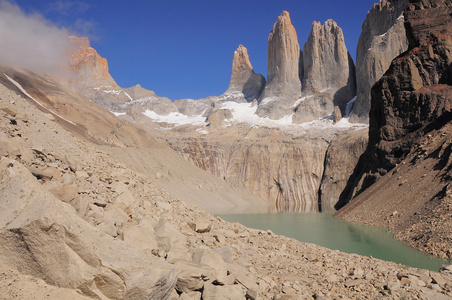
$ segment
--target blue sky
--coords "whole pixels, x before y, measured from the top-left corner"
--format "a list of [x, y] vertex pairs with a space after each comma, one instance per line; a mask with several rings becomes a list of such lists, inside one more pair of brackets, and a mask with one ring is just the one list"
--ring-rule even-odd
[[330, 18], [336, 21], [343, 30], [347, 47], [354, 59], [356, 55], [356, 48], [362, 25], [367, 13], [372, 7], [374, 0], [345, 0], [341, 1], [325, 0], [310, 1], [292, 0], [205, 0], [133, 1], [115, 0], [79, 1], [15, 0], [14, 3], [20, 7], [25, 14], [37, 14], [59, 27], [65, 27], [78, 34], [90, 37], [92, 46], [109, 62], [110, 72], [120, 86], [127, 87], [138, 84], [172, 100], [184, 98], [199, 98], [223, 94], [229, 83], [233, 53], [240, 43], [247, 47], [251, 62], [256, 72], [266, 75], [267, 67], [267, 39], [274, 23], [283, 10], [289, 11], [292, 22], [297, 32], [301, 48], [307, 39], [313, 21], [319, 21], [323, 23]]

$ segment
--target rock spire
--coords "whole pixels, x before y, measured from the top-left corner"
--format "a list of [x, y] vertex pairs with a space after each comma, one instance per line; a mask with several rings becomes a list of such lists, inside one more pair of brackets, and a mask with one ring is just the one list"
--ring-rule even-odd
[[303, 48], [303, 77], [302, 81], [303, 89], [302, 96], [304, 99], [296, 109], [294, 117], [294, 122], [298, 123], [310, 121], [330, 115], [334, 111], [334, 107], [338, 106], [344, 115], [346, 103], [352, 99], [356, 94], [356, 88], [355, 67], [352, 59], [346, 47], [344, 37], [342, 30], [335, 21], [329, 19], [322, 26], [320, 22], [313, 21], [311, 32]]
[[240, 44], [233, 56], [231, 77], [229, 85], [226, 94], [231, 93], [235, 93], [237, 92], [242, 93], [247, 101], [253, 101], [259, 97], [264, 87], [265, 83], [265, 79], [263, 75], [255, 73], [251, 64], [248, 53], [247, 48]]
[[290, 16], [287, 11], [283, 11], [274, 25], [268, 39], [268, 59], [267, 82], [263, 92], [259, 100], [259, 107], [256, 113], [260, 116], [266, 116], [274, 119], [278, 119], [293, 112], [293, 103], [301, 96], [301, 84], [299, 70], [300, 53], [301, 54], [296, 31], [291, 22]]

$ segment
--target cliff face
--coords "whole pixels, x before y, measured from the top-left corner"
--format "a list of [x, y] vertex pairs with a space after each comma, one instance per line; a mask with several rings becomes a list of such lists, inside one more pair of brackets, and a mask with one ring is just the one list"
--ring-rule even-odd
[[362, 26], [362, 32], [359, 39], [357, 47], [356, 67], [357, 83], [357, 95], [352, 114], [350, 118], [351, 122], [361, 122], [368, 123], [369, 119], [370, 103], [371, 96], [370, 92], [373, 85], [386, 71], [395, 57], [408, 49], [408, 42], [405, 31], [403, 11], [409, 0], [392, 0], [390, 1], [381, 1], [375, 4], [368, 14]]
[[[95, 49], [91, 47], [88, 38], [84, 37], [79, 38], [71, 36], [70, 40], [73, 47], [70, 56], [70, 62], [69, 69], [75, 75], [71, 81], [63, 83], [78, 91], [84, 97], [95, 103], [104, 107], [111, 111], [124, 113], [125, 111], [143, 112], [147, 109], [152, 110], [159, 114], [167, 114], [177, 110], [169, 98], [157, 96], [153, 91], [145, 89], [138, 84], [129, 88], [119, 87], [110, 74], [107, 60], [99, 55]], [[135, 102], [139, 99], [146, 99], [146, 101]]]
[[335, 106], [338, 106], [344, 115], [346, 105], [356, 94], [356, 86], [355, 69], [353, 61], [346, 47], [342, 30], [334, 20], [327, 20], [323, 26], [318, 22], [313, 22], [311, 32], [308, 39], [303, 48], [303, 58], [302, 97], [305, 99], [299, 103], [295, 110], [294, 123], [300, 123], [315, 120], [330, 115], [333, 111]]
[[[417, 1], [411, 0], [404, 12], [407, 37], [409, 41], [409, 50], [393, 60], [389, 69], [372, 89], [372, 100], [370, 113], [369, 146], [360, 161], [340, 200], [339, 207], [346, 203], [357, 193], [363, 193], [343, 209], [338, 215], [356, 220], [363, 209], [379, 211], [377, 215], [365, 221], [387, 226], [401, 231], [411, 229], [411, 233], [407, 234], [408, 239], [419, 240], [419, 235], [440, 239], [444, 237], [444, 232], [438, 237], [431, 231], [425, 233], [425, 226], [415, 227], [418, 217], [424, 215], [427, 208], [432, 212], [431, 203], [436, 203], [439, 208], [449, 199], [448, 193], [451, 177], [451, 158], [452, 82], [451, 64], [452, 60], [452, 2], [443, 0]], [[447, 210], [438, 210], [433, 218], [438, 218], [438, 228], [452, 227]], [[378, 194], [377, 189], [393, 192], [386, 198]], [[452, 242], [443, 243], [445, 239], [437, 247], [450, 247]], [[395, 211], [398, 215], [397, 219], [389, 216]]]
[[301, 86], [299, 64], [301, 54], [296, 31], [291, 22], [288, 11], [284, 11], [274, 25], [268, 39], [268, 62], [267, 81], [264, 90], [259, 99], [259, 107], [256, 114], [262, 117], [266, 116], [274, 119], [278, 119], [293, 112], [293, 104], [301, 95]]
[[319, 131], [312, 132], [304, 136], [298, 136], [285, 133], [276, 129], [260, 128], [252, 128], [244, 126], [235, 126], [222, 129], [202, 137], [172, 134], [168, 133], [166, 139], [172, 147], [199, 168], [206, 170], [212, 174], [229, 182], [239, 189], [245, 188], [251, 191], [257, 196], [275, 204], [278, 211], [334, 211], [333, 207], [353, 170], [358, 159], [364, 150], [367, 143], [367, 129], [349, 132], [323, 133], [324, 139], [318, 138]]
[[119, 87], [109, 73], [109, 69], [107, 60], [99, 55], [95, 49], [91, 47], [88, 38], [84, 37], [78, 38], [79, 37], [70, 36], [69, 38], [72, 45], [74, 46], [71, 54], [70, 69], [72, 71], [77, 75], [77, 84], [82, 88], [105, 88], [114, 89]]
[[348, 133], [340, 135], [331, 141], [325, 156], [324, 165], [324, 171], [319, 190], [320, 190], [319, 200], [322, 212], [334, 212], [336, 211], [334, 207], [338, 200], [342, 191], [345, 187], [350, 176], [353, 172], [356, 165], [360, 157], [366, 149], [368, 141], [368, 129], [355, 130]]
[[257, 196], [275, 203], [278, 209], [282, 211], [318, 211], [318, 189], [323, 172], [323, 161], [328, 144], [324, 140], [305, 139], [293, 140], [276, 130], [270, 130], [255, 128], [230, 128], [217, 135], [211, 135], [207, 138], [173, 138], [168, 140], [172, 148], [180, 153], [196, 166], [208, 171], [217, 177], [225, 179], [239, 189], [243, 187], [251, 191]]
[[249, 102], [259, 98], [265, 85], [265, 79], [263, 75], [255, 73], [251, 64], [248, 54], [247, 49], [243, 45], [239, 45], [238, 49], [234, 53], [233, 57], [231, 77], [229, 85], [226, 94], [232, 94], [236, 93], [243, 94], [244, 98]]

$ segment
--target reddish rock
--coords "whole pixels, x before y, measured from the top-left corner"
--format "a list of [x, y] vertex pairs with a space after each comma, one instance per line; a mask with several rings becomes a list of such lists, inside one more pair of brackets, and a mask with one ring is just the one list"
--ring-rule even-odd
[[71, 59], [69, 69], [79, 77], [75, 83], [84, 88], [100, 88], [100, 87], [112, 89], [119, 88], [115, 81], [110, 74], [107, 60], [99, 55], [95, 49], [91, 47], [88, 38], [84, 37], [78, 37], [70, 36], [69, 38], [74, 47], [70, 55]]

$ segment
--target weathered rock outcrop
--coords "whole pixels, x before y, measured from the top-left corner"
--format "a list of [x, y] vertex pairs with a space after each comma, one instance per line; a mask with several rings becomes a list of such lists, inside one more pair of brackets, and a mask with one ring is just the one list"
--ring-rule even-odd
[[233, 116], [230, 110], [228, 109], [214, 109], [207, 115], [206, 120], [208, 123], [209, 128], [213, 129], [211, 128], [217, 129], [229, 124], [229, 120], [233, 118]]
[[300, 58], [301, 54], [296, 31], [291, 22], [288, 11], [283, 11], [274, 25], [268, 39], [268, 62], [267, 81], [264, 90], [259, 99], [259, 107], [255, 113], [261, 117], [266, 116], [272, 119], [277, 119], [293, 113], [293, 104], [300, 98], [301, 94], [300, 67]]
[[346, 103], [352, 99], [356, 94], [356, 90], [355, 67], [352, 59], [346, 48], [342, 29], [338, 26], [336, 22], [330, 19], [326, 21], [323, 26], [318, 22], [313, 22], [311, 32], [303, 48], [303, 73], [302, 84], [303, 92], [302, 96], [304, 100], [300, 102], [296, 108], [296, 112], [293, 118], [293, 123], [300, 123], [315, 120], [330, 115], [333, 111], [335, 106], [339, 107], [344, 114]]
[[77, 78], [76, 84], [80, 87], [85, 88], [101, 88], [114, 89], [119, 87], [109, 73], [109, 69], [107, 60], [99, 55], [95, 49], [91, 47], [88, 38], [84, 37], [80, 37], [70, 36], [69, 38], [74, 47], [71, 56], [69, 69], [76, 74]]
[[362, 26], [362, 32], [359, 39], [357, 47], [356, 67], [357, 87], [357, 96], [350, 119], [353, 122], [363, 122], [368, 123], [369, 117], [371, 93], [371, 88], [374, 84], [386, 71], [395, 57], [408, 49], [408, 41], [405, 34], [404, 19], [402, 13], [409, 0], [391, 0], [389, 1], [381, 1], [375, 4], [368, 14]]
[[177, 111], [171, 100], [165, 97], [159, 97], [153, 92], [142, 87], [138, 84], [129, 88], [119, 87], [110, 74], [107, 60], [99, 55], [95, 49], [91, 47], [88, 38], [84, 37], [79, 38], [71, 36], [70, 40], [73, 46], [70, 56], [70, 61], [69, 70], [74, 73], [69, 82], [63, 81], [62, 83], [80, 94], [84, 97], [97, 104], [106, 108], [110, 111], [124, 113], [131, 109], [135, 111], [141, 111], [150, 110], [154, 111], [158, 114], [165, 115]]
[[[359, 162], [352, 177], [342, 195], [338, 207], [345, 205], [355, 194], [364, 193], [345, 207], [340, 216], [356, 219], [364, 207], [379, 213], [371, 218], [361, 221], [383, 224], [401, 231], [414, 224], [417, 214], [421, 215], [425, 206], [431, 201], [449, 201], [447, 197], [439, 197], [441, 190], [447, 191], [451, 178], [451, 158], [450, 123], [452, 119], [452, 77], [451, 72], [452, 54], [452, 2], [443, 0], [417, 1], [411, 0], [404, 11], [406, 31], [409, 42], [409, 50], [395, 59], [386, 73], [372, 88], [372, 98], [370, 116], [369, 145]], [[376, 189], [394, 192], [390, 197], [380, 196]], [[420, 228], [413, 228], [412, 237], [417, 234], [432, 236], [432, 232], [420, 233]], [[438, 218], [441, 225], [451, 218]], [[397, 219], [389, 217], [396, 210]], [[452, 244], [443, 240], [448, 248]]]
[[331, 142], [326, 153], [324, 164], [324, 172], [320, 186], [319, 201], [322, 212], [332, 212], [336, 211], [334, 207], [338, 200], [342, 191], [345, 187], [349, 178], [353, 173], [355, 167], [360, 157], [366, 149], [368, 140], [368, 129], [360, 129], [362, 130], [353, 131], [339, 135], [334, 139]]
[[233, 56], [232, 66], [232, 70], [230, 82], [227, 90], [225, 94], [232, 94], [236, 93], [243, 94], [244, 98], [249, 102], [259, 98], [260, 94], [261, 94], [266, 82], [264, 76], [260, 74], [256, 74], [254, 71], [249, 58], [247, 50], [243, 45], [239, 45]]

